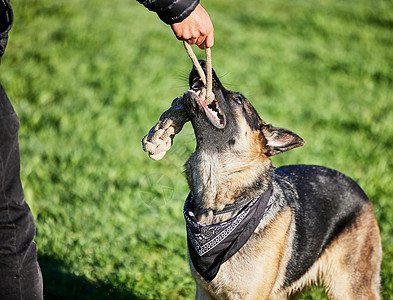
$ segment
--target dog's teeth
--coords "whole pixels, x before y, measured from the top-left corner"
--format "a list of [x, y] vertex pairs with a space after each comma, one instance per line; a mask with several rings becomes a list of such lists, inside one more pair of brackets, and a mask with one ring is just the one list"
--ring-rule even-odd
[[218, 116], [217, 112], [212, 110], [211, 109], [211, 114], [212, 114], [214, 118], [218, 120], [219, 119]]

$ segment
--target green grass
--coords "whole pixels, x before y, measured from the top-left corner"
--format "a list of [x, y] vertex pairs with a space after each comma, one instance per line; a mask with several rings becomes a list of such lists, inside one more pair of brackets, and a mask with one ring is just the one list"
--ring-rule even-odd
[[[141, 148], [141, 140], [174, 98], [182, 94], [187, 87], [187, 77], [191, 64], [180, 42], [175, 39], [169, 27], [135, 1], [61, 0], [57, 1], [23, 0], [13, 2], [15, 21], [6, 53], [0, 66], [0, 80], [11, 98], [21, 121], [20, 142], [22, 161], [21, 174], [27, 200], [36, 218], [38, 254], [44, 277], [46, 299], [192, 299], [195, 288], [187, 266], [185, 232], [182, 209], [188, 190], [182, 171], [183, 164], [194, 148], [193, 132], [188, 124], [176, 138], [174, 145], [161, 162], [151, 161]], [[374, 203], [383, 243], [382, 288], [383, 299], [393, 299], [393, 183], [393, 50], [393, 3], [387, 0], [307, 1], [226, 0], [203, 2], [214, 23], [216, 43], [213, 49], [213, 65], [228, 88], [241, 91], [250, 99], [264, 120], [275, 125], [293, 130], [306, 140], [306, 146], [273, 159], [276, 166], [298, 163], [318, 164], [337, 169], [354, 178], [363, 188]], [[320, 289], [313, 289], [300, 299], [326, 299]]]

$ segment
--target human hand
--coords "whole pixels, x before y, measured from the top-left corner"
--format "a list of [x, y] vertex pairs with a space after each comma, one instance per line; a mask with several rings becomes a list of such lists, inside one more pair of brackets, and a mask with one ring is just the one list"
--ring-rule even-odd
[[199, 4], [190, 15], [180, 23], [175, 23], [171, 25], [173, 31], [175, 35], [179, 40], [183, 40], [187, 41], [190, 45], [195, 44], [201, 49], [204, 49], [212, 47], [214, 43], [214, 30], [213, 25], [208, 14], [204, 8]]

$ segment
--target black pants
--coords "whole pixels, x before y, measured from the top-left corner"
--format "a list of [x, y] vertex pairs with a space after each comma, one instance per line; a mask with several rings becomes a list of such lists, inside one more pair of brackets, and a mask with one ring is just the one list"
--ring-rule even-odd
[[0, 299], [8, 300], [39, 299], [43, 299], [43, 282], [41, 272], [37, 260], [37, 251], [36, 246], [33, 240], [35, 235], [35, 223], [30, 209], [25, 201], [22, 187], [20, 179], [20, 163], [18, 137], [19, 121], [10, 102], [0, 84]]
[[[43, 299], [43, 282], [41, 272], [37, 260], [37, 251], [34, 239], [36, 229], [32, 213], [25, 200], [20, 179], [20, 161], [18, 137], [19, 121], [15, 112], [3, 88], [0, 83], [0, 300], [33, 300]], [[3, 54], [8, 40], [8, 31], [12, 28], [13, 15], [8, 0], [0, 0], [0, 59]], [[4, 71], [0, 66], [0, 72]]]

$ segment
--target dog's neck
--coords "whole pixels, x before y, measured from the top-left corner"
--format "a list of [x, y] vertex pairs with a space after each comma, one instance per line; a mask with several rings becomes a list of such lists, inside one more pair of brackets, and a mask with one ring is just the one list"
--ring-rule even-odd
[[246, 154], [240, 154], [234, 159], [233, 153], [228, 154], [203, 151], [198, 150], [189, 159], [186, 164], [186, 173], [189, 186], [193, 195], [193, 201], [199, 209], [198, 213], [198, 221], [207, 224], [211, 224], [224, 221], [232, 217], [237, 211], [216, 215], [212, 212], [222, 210], [227, 205], [246, 198], [251, 199], [258, 197], [267, 189], [272, 180], [272, 166], [270, 160], [263, 159], [262, 157], [245, 157]]

